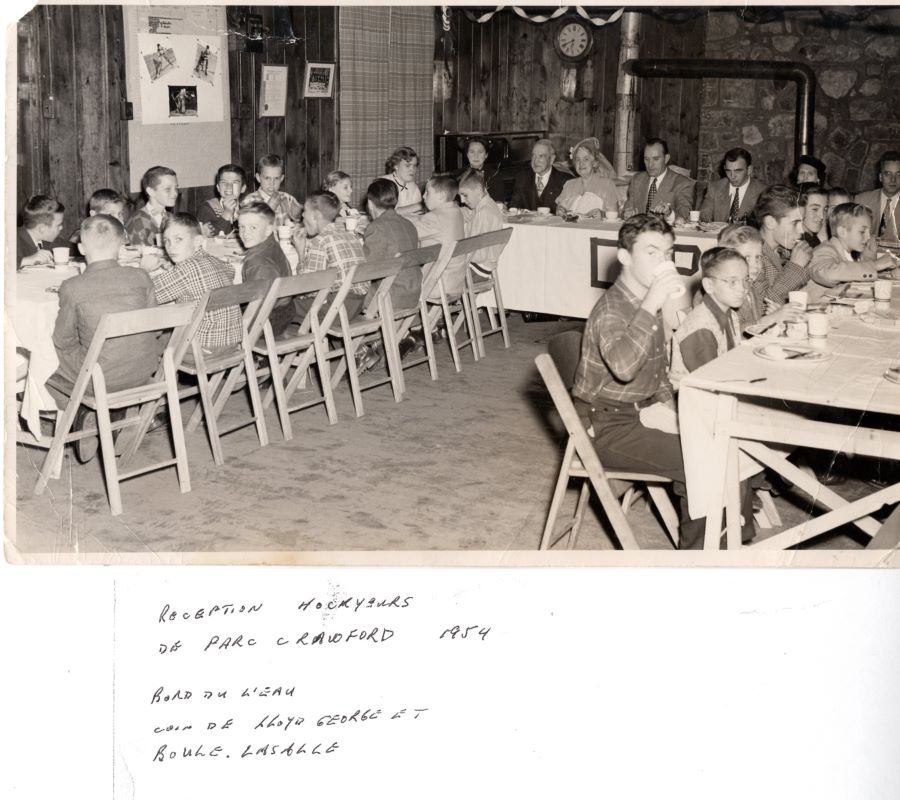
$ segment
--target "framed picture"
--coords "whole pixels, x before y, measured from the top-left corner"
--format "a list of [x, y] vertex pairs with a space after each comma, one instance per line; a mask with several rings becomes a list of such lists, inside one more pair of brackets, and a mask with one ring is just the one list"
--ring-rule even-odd
[[262, 65], [259, 98], [259, 117], [285, 117], [286, 110], [288, 79], [288, 66], [276, 65]]
[[336, 63], [319, 63], [307, 62], [305, 70], [303, 92], [303, 98], [332, 98]]

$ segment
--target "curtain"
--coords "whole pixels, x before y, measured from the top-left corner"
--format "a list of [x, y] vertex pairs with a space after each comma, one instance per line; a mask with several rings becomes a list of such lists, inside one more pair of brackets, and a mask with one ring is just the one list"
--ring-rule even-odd
[[423, 183], [433, 172], [433, 85], [434, 7], [374, 7], [342, 6], [339, 11], [340, 133], [339, 161], [336, 167], [352, 175], [356, 196], [362, 195], [370, 182], [385, 173], [385, 162], [395, 148], [406, 145], [412, 147], [419, 156], [419, 184]]

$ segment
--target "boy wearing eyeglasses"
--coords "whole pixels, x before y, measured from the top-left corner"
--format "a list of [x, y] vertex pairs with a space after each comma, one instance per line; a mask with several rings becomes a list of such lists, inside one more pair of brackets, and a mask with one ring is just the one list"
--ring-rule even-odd
[[673, 340], [670, 379], [676, 389], [681, 378], [736, 346], [741, 340], [740, 320], [737, 312], [743, 304], [750, 285], [748, 262], [737, 250], [727, 247], [714, 247], [701, 256], [702, 284], [705, 294], [702, 302], [690, 311], [674, 335]]

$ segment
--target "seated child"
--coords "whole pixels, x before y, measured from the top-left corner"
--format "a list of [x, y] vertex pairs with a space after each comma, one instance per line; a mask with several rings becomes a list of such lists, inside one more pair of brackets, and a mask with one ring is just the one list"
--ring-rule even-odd
[[[218, 259], [208, 254], [202, 247], [202, 236], [199, 222], [193, 215], [178, 212], [168, 215], [162, 234], [164, 247], [173, 265], [170, 269], [157, 271], [151, 274], [157, 303], [197, 303], [208, 290], [234, 285], [234, 270]], [[242, 323], [239, 307], [232, 306], [206, 312], [198, 330], [198, 342], [205, 352], [209, 353], [238, 344], [242, 336]]]
[[618, 256], [622, 269], [614, 284], [597, 302], [585, 326], [581, 359], [576, 370], [573, 395], [588, 404], [595, 445], [605, 468], [648, 472], [672, 478], [675, 492], [681, 499], [680, 549], [702, 549], [705, 519], [691, 520], [687, 512], [684, 466], [679, 435], [643, 426], [639, 414], [642, 408], [661, 402], [675, 414], [673, 391], [667, 376], [666, 351], [661, 310], [668, 297], [679, 292], [683, 286], [680, 276], [674, 271], [656, 269], [660, 263], [673, 257], [674, 235], [668, 223], [655, 214], [638, 214], [623, 222], [618, 235]]
[[[396, 213], [395, 208], [398, 201], [397, 185], [392, 181], [380, 178], [370, 184], [367, 191], [367, 211], [371, 221], [364, 233], [363, 247], [366, 258], [370, 260], [391, 258], [402, 252], [418, 249], [418, 234], [412, 222]], [[422, 271], [421, 266], [411, 266], [403, 268], [395, 279], [390, 291], [391, 300], [395, 308], [409, 308], [417, 306], [421, 289]]]
[[[744, 300], [738, 312], [742, 331], [751, 325], [766, 325], [776, 323], [800, 321], [803, 316], [802, 311], [788, 304], [781, 306], [770, 313], [766, 313], [767, 303], [764, 297], [766, 285], [760, 279], [762, 264], [762, 237], [756, 228], [741, 224], [736, 224], [723, 228], [718, 237], [718, 245], [736, 250], [748, 264], [749, 289], [745, 294]], [[701, 298], [706, 293], [701, 290]]]
[[131, 244], [162, 247], [160, 235], [166, 219], [167, 209], [175, 206], [178, 196], [178, 185], [176, 173], [168, 167], [154, 166], [147, 170], [142, 177], [141, 186], [146, 199], [145, 205], [134, 213], [128, 221], [126, 228]]
[[[676, 390], [684, 376], [736, 347], [741, 342], [741, 330], [737, 311], [741, 308], [750, 283], [747, 261], [736, 250], [726, 247], [716, 247], [704, 253], [701, 259], [702, 279], [705, 295], [702, 303], [693, 308], [676, 331], [673, 338], [670, 379]], [[752, 493], [750, 482], [746, 481], [741, 484], [743, 525], [742, 540], [745, 544], [752, 540], [755, 534], [753, 522]]]
[[198, 211], [197, 218], [205, 234], [209, 236], [228, 235], [235, 229], [242, 196], [246, 188], [246, 174], [243, 168], [234, 164], [225, 164], [219, 168], [216, 174], [215, 185], [216, 196], [205, 201]]
[[[100, 213], [106, 214], [117, 219], [124, 225], [126, 224], [126, 211], [128, 203], [125, 197], [113, 189], [104, 188], [94, 192], [89, 199], [88, 207], [89, 217]], [[76, 246], [80, 240], [80, 227], [71, 234], [69, 241]], [[128, 243], [128, 238], [126, 233], [126, 246]]]
[[[419, 246], [425, 246], [457, 241], [465, 237], [463, 215], [455, 200], [458, 190], [458, 184], [454, 178], [447, 176], [434, 176], [427, 182], [424, 200], [428, 212], [423, 215], [411, 218], [419, 237]], [[450, 260], [442, 276], [445, 291], [448, 296], [458, 295], [463, 291], [468, 260], [468, 256], [458, 256]], [[436, 300], [440, 297], [437, 286], [428, 300]]]
[[[340, 200], [331, 192], [321, 191], [312, 193], [306, 200], [303, 209], [303, 230], [296, 235], [293, 240], [299, 255], [298, 273], [337, 269], [339, 276], [332, 288], [332, 295], [339, 289], [349, 271], [366, 260], [363, 245], [355, 234], [346, 230], [344, 226], [335, 223], [340, 207]], [[344, 302], [349, 319], [357, 316], [362, 309], [368, 289], [367, 284], [357, 284], [352, 287]], [[297, 314], [304, 318], [312, 306], [314, 296], [296, 298], [295, 305]]]
[[341, 204], [339, 215], [343, 217], [351, 213], [352, 209], [352, 180], [350, 175], [345, 172], [338, 170], [334, 170], [326, 176], [322, 186], [322, 191], [330, 191], [337, 196]]
[[[98, 214], [87, 218], [82, 222], [79, 248], [87, 262], [83, 274], [70, 278], [62, 283], [59, 290], [59, 311], [52, 336], [59, 362], [58, 370], [47, 380], [47, 387], [56, 400], [59, 408], [63, 408], [79, 374], [83, 361], [101, 317], [106, 313], [141, 309], [156, 306], [153, 284], [146, 271], [119, 265], [117, 258], [125, 233], [122, 224], [110, 215]], [[151, 332], [110, 339], [104, 346], [99, 358], [108, 390], [115, 391], [138, 385], [150, 379], [158, 367], [159, 355], [157, 336]]]
[[269, 154], [260, 158], [257, 162], [255, 176], [258, 186], [257, 191], [251, 193], [244, 198], [243, 203], [247, 205], [260, 202], [267, 204], [273, 211], [275, 215], [275, 225], [279, 226], [299, 221], [301, 213], [301, 205], [293, 196], [279, 190], [284, 178], [284, 161], [279, 155]]
[[824, 295], [826, 290], [843, 282], [858, 281], [875, 281], [880, 271], [893, 269], [893, 259], [887, 254], [872, 259], [869, 243], [872, 237], [871, 222], [871, 212], [867, 207], [853, 203], [844, 203], [831, 210], [829, 215], [832, 238], [815, 249], [809, 265], [811, 279], [807, 286], [810, 301], [816, 301]]
[[[459, 184], [459, 193], [461, 201], [465, 207], [463, 211], [465, 236], [469, 237], [484, 233], [501, 230], [504, 226], [504, 221], [497, 204], [486, 190], [483, 177], [479, 173], [472, 171]], [[496, 269], [498, 260], [503, 248], [499, 245], [477, 251], [470, 256], [470, 265], [477, 274], [488, 275]]]
[[[242, 269], [242, 278], [245, 283], [255, 280], [271, 280], [291, 276], [291, 269], [284, 251], [274, 235], [276, 214], [266, 203], [256, 202], [241, 207], [238, 218], [239, 235], [243, 244], [247, 249], [244, 258]], [[269, 316], [269, 323], [275, 337], [281, 337], [289, 325], [293, 317], [293, 310], [290, 297], [277, 301]]]
[[37, 195], [27, 201], [22, 211], [23, 225], [17, 229], [16, 258], [17, 270], [30, 266], [52, 264], [54, 259], [52, 251], [53, 247], [69, 247], [69, 243], [59, 238], [64, 216], [64, 206], [52, 197]]

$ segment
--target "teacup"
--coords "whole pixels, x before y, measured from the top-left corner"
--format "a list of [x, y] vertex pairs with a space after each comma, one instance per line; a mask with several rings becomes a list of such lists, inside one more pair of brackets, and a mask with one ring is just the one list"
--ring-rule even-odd
[[700, 220], [700, 214], [699, 210], [691, 210], [689, 213], [689, 221], [693, 223], [698, 223]]
[[346, 231], [355, 231], [359, 222], [358, 218], [351, 216], [347, 216], [345, 219]]
[[805, 311], [808, 304], [808, 293], [805, 291], [792, 291], [788, 293], [788, 300], [789, 304], [795, 306], [800, 310]]
[[289, 240], [291, 237], [292, 229], [292, 225], [279, 225], [277, 229], [278, 234], [278, 238], [283, 241]]
[[56, 265], [63, 265], [68, 263], [70, 256], [70, 249], [67, 247], [54, 247], [52, 250], [53, 260]]
[[545, 206], [537, 208], [537, 213], [542, 216], [550, 216], [550, 208]]
[[[874, 283], [874, 299], [880, 301], [890, 301], [892, 296], [892, 284], [891, 280], [883, 279], [877, 279]], [[54, 249], [54, 257], [56, 253], [56, 249]]]
[[611, 221], [615, 221], [619, 219], [619, 214], [618, 210], [605, 210], [605, 219]]

